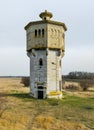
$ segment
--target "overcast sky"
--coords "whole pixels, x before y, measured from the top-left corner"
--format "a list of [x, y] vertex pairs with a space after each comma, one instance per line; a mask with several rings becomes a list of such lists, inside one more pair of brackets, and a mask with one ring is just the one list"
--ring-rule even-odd
[[48, 11], [53, 13], [53, 20], [60, 21], [65, 23], [68, 29], [66, 33], [66, 37], [65, 44], [66, 44], [65, 51], [65, 55], [63, 59], [62, 60], [63, 67], [62, 68], [62, 73], [65, 74], [69, 73], [71, 71], [83, 71], [94, 72], [94, 0], [14, 0], [16, 1], [10, 0], [0, 0], [0, 75], [29, 75], [29, 59], [26, 54], [26, 33], [24, 29], [25, 25], [32, 21], [40, 20], [39, 15], [39, 14], [45, 10], [49, 10]]

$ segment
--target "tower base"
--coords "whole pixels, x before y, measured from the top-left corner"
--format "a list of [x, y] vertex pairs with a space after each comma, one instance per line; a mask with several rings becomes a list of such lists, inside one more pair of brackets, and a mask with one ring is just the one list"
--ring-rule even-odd
[[41, 99], [47, 99], [45, 98], [53, 99], [51, 98], [56, 99], [62, 99], [63, 97], [63, 95], [61, 91], [56, 92], [58, 91], [53, 91], [48, 94], [46, 95], [48, 96], [42, 97], [34, 96], [34, 94], [30, 93], [30, 95], [32, 98]]
[[47, 98], [51, 98], [62, 99], [63, 97], [63, 95], [61, 91], [54, 91], [50, 92], [47, 96]]

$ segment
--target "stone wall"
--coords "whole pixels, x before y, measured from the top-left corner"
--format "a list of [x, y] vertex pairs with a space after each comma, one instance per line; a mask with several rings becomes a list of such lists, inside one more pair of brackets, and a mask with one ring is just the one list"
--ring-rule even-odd
[[[47, 61], [46, 54], [46, 50], [34, 50], [33, 48], [32, 53], [31, 51], [29, 55], [30, 57], [30, 89], [31, 93], [33, 93], [36, 98], [37, 95], [37, 89], [38, 85], [41, 85], [46, 88], [47, 78]], [[41, 65], [40, 67], [39, 60], [42, 59], [43, 63], [42, 67]]]
[[[65, 39], [64, 37], [65, 33], [64, 35], [64, 30], [62, 26], [55, 25], [44, 23], [45, 24], [41, 24], [30, 26], [27, 31], [27, 51], [28, 51], [33, 48], [34, 49], [44, 48], [55, 49], [62, 49], [63, 51], [65, 50], [65, 46], [64, 39]], [[42, 35], [42, 31], [44, 28], [44, 35]], [[37, 36], [35, 36], [35, 29], [37, 32]], [[39, 30], [41, 34], [39, 36]]]
[[46, 47], [51, 48], [60, 49], [64, 50], [65, 47], [64, 42], [64, 28], [61, 26], [49, 24], [47, 26], [48, 31], [47, 29], [47, 44], [48, 46]]
[[48, 56], [47, 59], [47, 93], [49, 93], [51, 91], [55, 91], [60, 90], [60, 86], [61, 76], [61, 68], [60, 61], [61, 63], [60, 59], [61, 61], [61, 56], [58, 56], [58, 50], [49, 50]]
[[[60, 91], [61, 87], [60, 84], [62, 80], [61, 75], [61, 55], [58, 55], [58, 51], [60, 50], [53, 50], [49, 49], [47, 55], [47, 51], [46, 49], [42, 50], [37, 50], [33, 49], [32, 52], [29, 52], [30, 62], [30, 91], [32, 96], [37, 97], [38, 86], [40, 86], [40, 85], [44, 87], [46, 92], [45, 93], [45, 98], [47, 93], [48, 94], [52, 91]], [[43, 60], [43, 64], [41, 67], [39, 64], [39, 60], [41, 59]]]
[[[30, 50], [32, 48], [37, 48], [35, 49], [40, 48], [46, 48], [47, 46], [47, 38], [46, 27], [46, 23], [44, 24], [42, 24], [38, 25], [40, 24], [36, 25], [30, 26], [27, 31], [27, 50]], [[44, 30], [44, 36], [40, 35], [39, 37], [38, 32], [40, 30], [41, 30], [41, 32], [43, 28]], [[35, 30], [37, 30], [37, 36], [35, 36]]]

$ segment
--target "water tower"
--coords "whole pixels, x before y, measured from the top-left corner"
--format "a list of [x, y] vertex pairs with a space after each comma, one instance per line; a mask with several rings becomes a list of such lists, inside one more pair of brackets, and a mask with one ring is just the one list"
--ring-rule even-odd
[[27, 39], [27, 55], [29, 56], [30, 60], [30, 95], [35, 98], [43, 99], [48, 97], [48, 98], [52, 97], [61, 98], [62, 96], [62, 81], [61, 60], [64, 55], [65, 47], [65, 32], [67, 29], [66, 25], [64, 23], [56, 21], [51, 20], [51, 19], [53, 16], [53, 14], [45, 10], [45, 12], [43, 12], [39, 15], [42, 20], [38, 21], [33, 21], [27, 24], [25, 27]]

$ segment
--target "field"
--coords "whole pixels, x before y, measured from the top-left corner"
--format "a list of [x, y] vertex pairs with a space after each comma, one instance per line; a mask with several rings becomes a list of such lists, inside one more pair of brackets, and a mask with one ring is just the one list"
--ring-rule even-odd
[[29, 95], [29, 88], [25, 88], [20, 82], [20, 77], [19, 79], [15, 78], [6, 79], [2, 78], [0, 78], [0, 130], [94, 130], [94, 91], [82, 92], [62, 92], [64, 93], [64, 97], [62, 100], [52, 99], [39, 100], [31, 98]]

